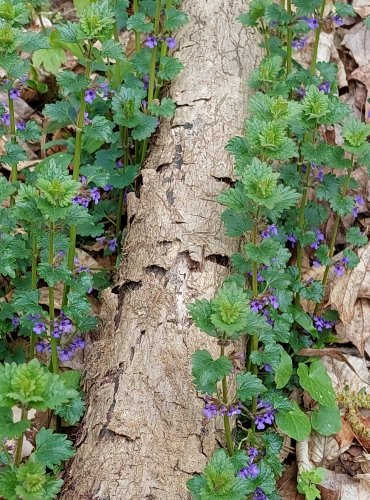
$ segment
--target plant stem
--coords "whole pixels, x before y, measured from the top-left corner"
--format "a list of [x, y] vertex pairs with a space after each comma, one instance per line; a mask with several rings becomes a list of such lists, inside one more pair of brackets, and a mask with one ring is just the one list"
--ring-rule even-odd
[[[17, 468], [20, 464], [22, 457], [23, 441], [24, 433], [22, 433], [22, 434], [17, 440], [15, 458], [15, 465]], [[25, 420], [27, 418], [28, 414], [28, 410], [22, 407], [21, 414], [21, 420]]]
[[[329, 259], [333, 259], [332, 258], [334, 254], [335, 246], [340, 220], [339, 214], [335, 215], [334, 223], [331, 240], [330, 242], [328, 254]], [[342, 195], [345, 196], [347, 192], [349, 183], [351, 178], [351, 174], [354, 164], [354, 155], [352, 154], [351, 158], [352, 166], [349, 172], [347, 173], [345, 181], [342, 187]], [[324, 274], [322, 280], [322, 284], [325, 290], [327, 282], [331, 265], [331, 263], [325, 267]], [[316, 303], [314, 311], [314, 315], [316, 315], [320, 306], [320, 303]]]
[[[127, 169], [128, 162], [129, 160], [128, 155], [129, 157], [128, 151], [129, 145], [128, 138], [129, 140], [128, 131], [128, 127], [120, 127], [120, 131], [124, 154], [124, 165]], [[116, 217], [115, 230], [116, 228], [116, 235], [117, 237], [121, 229], [121, 222], [123, 206], [123, 189], [120, 189]]]
[[[154, 90], [156, 78], [157, 47], [157, 45], [152, 48], [151, 57], [149, 77], [147, 105], [149, 109], [153, 101], [154, 95]], [[156, 9], [154, 21], [154, 29], [153, 36], [157, 37], [159, 33], [159, 28], [161, 9], [161, 0], [156, 0]], [[141, 158], [141, 165], [146, 157], [148, 143], [148, 139], [145, 139], [142, 145]]]
[[[51, 365], [53, 373], [58, 373], [59, 369], [59, 365], [57, 347], [57, 339], [52, 335], [54, 319], [55, 319], [54, 291], [54, 287], [49, 285], [48, 289], [49, 295], [49, 310], [50, 332], [51, 356]], [[51, 229], [49, 235], [48, 263], [52, 266], [54, 258], [54, 247], [55, 227], [55, 223], [51, 223]]]
[[321, 30], [322, 30], [322, 24], [323, 24], [322, 20], [324, 13], [325, 8], [326, 0], [323, 0], [320, 11], [319, 24], [318, 28], [316, 29], [315, 38], [311, 63], [310, 68], [310, 75], [313, 76], [315, 72], [317, 59], [318, 48]]
[[[223, 417], [227, 449], [230, 456], [233, 456], [234, 452], [234, 447], [231, 429], [229, 416], [225, 414]], [[225, 375], [222, 380], [222, 397], [224, 405], [228, 405], [228, 394], [227, 379]], [[221, 345], [220, 356], [224, 356], [224, 347], [225, 346]]]
[[[248, 358], [248, 372], [252, 367], [252, 373], [257, 375], [258, 371], [257, 365], [251, 363], [250, 358], [250, 354], [254, 351], [258, 351], [258, 336], [254, 334], [250, 340], [250, 350]], [[258, 295], [258, 280], [257, 282], [258, 274], [258, 268], [257, 263], [253, 262], [252, 267], [252, 286], [253, 298], [256, 298]], [[257, 244], [258, 232], [258, 222], [260, 207], [258, 207], [256, 215], [256, 220], [253, 229], [252, 241], [255, 246]], [[252, 413], [256, 412], [257, 399], [254, 396], [252, 399]]]
[[[32, 257], [31, 280], [31, 289], [36, 291], [37, 287], [37, 269], [38, 251], [38, 247], [37, 236], [35, 232], [32, 232]], [[30, 338], [29, 355], [29, 359], [33, 359], [35, 356], [35, 352], [36, 334], [32, 329]]]
[[[139, 53], [141, 49], [140, 38], [140, 33], [136, 31], [135, 32], [135, 49], [136, 53]], [[133, 0], [133, 11], [135, 15], [139, 10], [138, 1], [139, 0]]]
[[[287, 75], [291, 74], [292, 66], [292, 33], [291, 20], [290, 18], [287, 33], [287, 58], [286, 63]], [[291, 18], [292, 13], [291, 0], [287, 0], [287, 12]]]
[[[80, 107], [77, 119], [76, 128], [75, 148], [74, 153], [72, 179], [78, 181], [79, 176], [81, 157], [83, 130], [85, 118], [86, 102], [84, 99], [84, 90], [81, 90]], [[69, 237], [70, 238], [67, 262], [68, 268], [73, 272], [77, 233], [75, 225], [71, 225]], [[89, 44], [87, 52], [85, 73], [85, 77], [89, 80], [91, 69], [91, 61], [90, 59], [92, 46]], [[69, 290], [69, 286], [65, 284], [63, 292], [62, 307], [64, 307], [67, 303], [67, 297]]]
[[[8, 104], [10, 120], [10, 127], [9, 132], [11, 143], [16, 144], [16, 126], [15, 121], [14, 102], [12, 98], [11, 100], [10, 93], [10, 89], [8, 92]], [[11, 164], [11, 182], [16, 184], [17, 180], [17, 164], [15, 163], [16, 164]], [[10, 201], [10, 202], [13, 206], [14, 203], [14, 194], [12, 194]]]

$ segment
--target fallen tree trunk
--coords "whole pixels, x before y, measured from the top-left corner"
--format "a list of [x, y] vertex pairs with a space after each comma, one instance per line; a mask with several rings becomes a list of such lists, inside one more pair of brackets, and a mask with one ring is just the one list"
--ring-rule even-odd
[[92, 344], [88, 357], [85, 382], [88, 395], [88, 408], [83, 424], [77, 454], [67, 474], [61, 499], [107, 499], [118, 500], [141, 499], [180, 500], [188, 498], [186, 482], [193, 474], [201, 472], [216, 445], [215, 422], [206, 423], [202, 415], [203, 401], [196, 396], [191, 379], [190, 358], [197, 348], [215, 349], [215, 344], [190, 324], [186, 305], [197, 298], [212, 297], [228, 269], [228, 257], [236, 248], [236, 243], [225, 237], [220, 217], [221, 209], [214, 199], [226, 186], [231, 177], [232, 161], [223, 147], [232, 136], [241, 132], [244, 117], [248, 75], [257, 63], [259, 52], [257, 40], [245, 31], [234, 18], [246, 7], [242, 0], [184, 0], [182, 9], [189, 13], [190, 22], [178, 35], [178, 56], [186, 67], [169, 91], [178, 108], [172, 123], [163, 124], [142, 174], [143, 182], [139, 200], [132, 195], [127, 204], [130, 223], [118, 285], [118, 296], [111, 291], [105, 293], [101, 338]]

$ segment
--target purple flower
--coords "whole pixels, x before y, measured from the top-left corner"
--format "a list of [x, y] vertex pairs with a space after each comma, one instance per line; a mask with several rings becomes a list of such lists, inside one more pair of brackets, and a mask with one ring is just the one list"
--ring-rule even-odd
[[203, 415], [208, 419], [212, 419], [212, 418], [217, 416], [218, 414], [217, 405], [212, 403], [206, 403], [205, 407], [202, 412], [203, 412]]
[[313, 267], [319, 267], [321, 266], [321, 262], [316, 258], [314, 259], [313, 259], [312, 263]]
[[89, 190], [89, 192], [91, 197], [94, 202], [95, 205], [98, 204], [101, 197], [99, 189], [96, 187], [95, 187]]
[[108, 184], [104, 186], [103, 189], [106, 192], [110, 191], [115, 188], [114, 187], [114, 186], [110, 184]]
[[25, 131], [26, 127], [26, 123], [22, 120], [18, 122], [17, 121], [16, 128], [16, 129], [21, 131]]
[[287, 235], [287, 241], [289, 241], [292, 245], [293, 248], [296, 244], [298, 240], [293, 234], [289, 234], [291, 235]]
[[271, 305], [274, 309], [278, 309], [279, 307], [279, 303], [277, 297], [273, 295], [272, 294], [269, 298], [269, 301]]
[[157, 47], [158, 42], [157, 38], [154, 36], [150, 36], [146, 38], [145, 44], [146, 46], [153, 49], [156, 45]]
[[106, 240], [105, 237], [106, 236], [101, 236], [103, 237], [98, 237], [97, 236], [96, 241], [102, 245], [104, 244]]
[[97, 98], [95, 89], [89, 89], [85, 91], [85, 94], [84, 99], [87, 103], [91, 103]]
[[64, 349], [60, 349], [58, 353], [58, 358], [59, 356], [60, 361], [69, 361], [71, 357], [71, 353], [68, 348], [62, 348]]
[[272, 224], [268, 226], [267, 227], [264, 231], [261, 232], [261, 236], [263, 239], [270, 238], [272, 234], [274, 236], [275, 236], [279, 233], [275, 224]]
[[263, 307], [263, 305], [256, 299], [255, 299], [250, 302], [250, 309], [254, 312], [256, 313], [260, 311]]
[[142, 107], [145, 111], [147, 108], [147, 100], [143, 99], [141, 102]]
[[89, 118], [88, 112], [84, 112], [84, 123], [89, 125], [89, 124], [93, 123], [92, 122]]
[[10, 114], [8, 113], [4, 113], [1, 118], [1, 120], [4, 125], [9, 127], [10, 125]]
[[12, 321], [11, 319], [13, 328], [15, 328], [20, 324], [20, 320], [17, 316], [13, 316]]
[[320, 332], [324, 331], [322, 330], [325, 329], [331, 329], [333, 325], [333, 323], [329, 321], [328, 321], [323, 318], [319, 316], [314, 316], [313, 318], [313, 322], [316, 329]]
[[261, 430], [265, 429], [265, 421], [263, 416], [257, 416], [255, 419], [255, 423], [257, 430]]
[[149, 75], [144, 75], [142, 79], [143, 85], [144, 85], [144, 89], [147, 90], [149, 86]]
[[90, 198], [87, 198], [89, 197], [79, 195], [79, 196], [76, 197], [72, 199], [72, 203], [74, 204], [78, 204], [84, 206], [82, 207], [88, 208], [89, 202], [90, 202]]
[[252, 460], [258, 456], [258, 450], [256, 448], [252, 447], [248, 450], [248, 453], [247, 451], [248, 456], [252, 458]]
[[169, 49], [174, 49], [176, 46], [176, 41], [174, 37], [167, 37], [166, 40], [167, 45]]
[[9, 95], [10, 99], [15, 100], [19, 98], [20, 96], [20, 92], [19, 90], [15, 88], [11, 88], [9, 92]]
[[343, 19], [338, 15], [334, 15], [332, 18], [333, 22], [339, 27], [343, 25], [344, 23]]
[[292, 41], [291, 45], [293, 49], [303, 49], [306, 43], [307, 39], [307, 37], [305, 37], [303, 38], [297, 39]]
[[50, 344], [46, 342], [43, 341], [39, 341], [36, 345], [36, 352], [40, 352], [38, 353], [44, 352], [49, 350], [50, 346]]
[[305, 95], [306, 91], [304, 87], [300, 87], [296, 89], [296, 91], [299, 97], [303, 98]]
[[354, 200], [357, 204], [361, 206], [365, 205], [365, 201], [363, 197], [359, 195], [356, 195], [354, 198]]
[[82, 175], [83, 176], [79, 176], [79, 180], [83, 185], [87, 185], [87, 177]]
[[266, 412], [263, 416], [265, 424], [271, 425], [273, 422], [275, 417], [273, 412]]
[[264, 370], [269, 373], [272, 372], [272, 368], [269, 364], [265, 364], [263, 367]]
[[342, 258], [342, 262], [344, 265], [348, 265], [349, 263], [349, 258], [345, 256]]
[[255, 464], [251, 464], [246, 467], [245, 467], [238, 473], [238, 477], [245, 479], [252, 478], [250, 479], [254, 479], [259, 475], [260, 471], [257, 465]]
[[268, 500], [268, 498], [260, 488], [257, 488], [255, 491], [253, 498], [253, 500]]
[[84, 349], [85, 345], [85, 341], [80, 337], [77, 337], [71, 344], [71, 348], [74, 352], [75, 351], [79, 349]]
[[345, 273], [345, 267], [339, 263], [336, 263], [334, 266], [334, 271], [337, 277], [340, 277], [344, 275]]
[[58, 327], [60, 331], [61, 331], [64, 333], [69, 333], [71, 332], [73, 327], [72, 323], [70, 319], [66, 318], [67, 319], [62, 319], [59, 323]]
[[314, 30], [318, 28], [319, 27], [319, 23], [318, 19], [314, 18], [306, 17], [303, 19], [306, 21], [307, 25], [308, 26], [310, 30]]
[[318, 248], [323, 240], [324, 241], [325, 238], [323, 234], [320, 230], [321, 229], [317, 229], [315, 230], [316, 236], [316, 241], [311, 244], [310, 247], [314, 249], [318, 249]]
[[53, 337], [58, 339], [61, 338], [62, 332], [60, 331], [56, 328], [57, 329], [54, 329], [51, 333], [51, 334]]
[[322, 181], [323, 183], [324, 177], [324, 170], [322, 168], [318, 168], [317, 171], [315, 178], [315, 180], [316, 180], [321, 183]]
[[46, 331], [46, 326], [44, 322], [42, 321], [35, 322], [32, 330], [37, 334], [41, 334]]
[[116, 160], [116, 168], [118, 169], [123, 167], [124, 166], [122, 160], [118, 159], [120, 160]]
[[104, 82], [100, 84], [99, 87], [100, 88], [103, 90], [103, 97], [108, 97], [109, 93], [109, 86], [108, 82]]
[[330, 92], [331, 84], [329, 81], [325, 81], [318, 85], [318, 89], [323, 92], [325, 93], [329, 93]]
[[112, 253], [115, 252], [118, 246], [117, 243], [117, 238], [112, 238], [114, 239], [108, 240], [108, 248]]
[[241, 403], [239, 402], [236, 404], [231, 404], [227, 412], [227, 415], [231, 417], [236, 415], [241, 414]]

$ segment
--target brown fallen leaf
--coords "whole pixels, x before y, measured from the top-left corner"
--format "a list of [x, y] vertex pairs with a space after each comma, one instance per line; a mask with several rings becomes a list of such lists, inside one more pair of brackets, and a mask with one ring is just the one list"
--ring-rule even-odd
[[277, 489], [283, 500], [304, 500], [305, 496], [297, 492], [297, 464], [293, 463], [286, 468], [282, 475], [279, 479], [277, 483]]
[[343, 417], [342, 418], [342, 423], [341, 430], [335, 435], [335, 439], [339, 445], [341, 451], [342, 450], [343, 451], [349, 448], [351, 445], [355, 436], [352, 430], [352, 429]]
[[370, 242], [367, 246], [359, 250], [358, 254], [360, 261], [356, 268], [351, 271], [346, 273], [343, 277], [339, 278], [333, 282], [333, 285], [330, 291], [329, 304], [333, 306], [338, 311], [340, 318], [344, 325], [349, 325], [354, 316], [354, 305], [359, 295], [359, 291], [366, 277], [367, 269], [370, 264]]
[[352, 55], [359, 67], [368, 65], [370, 61], [370, 30], [362, 23], [357, 23], [344, 35], [343, 40], [341, 44], [346, 47], [351, 51]]
[[367, 17], [370, 13], [370, 1], [368, 0], [353, 0], [352, 5], [352, 6], [357, 14], [361, 16], [362, 18]]
[[362, 356], [364, 356], [365, 352], [370, 353], [369, 348], [370, 346], [368, 342], [370, 339], [370, 300], [361, 298], [354, 303], [353, 310], [353, 319], [349, 324], [345, 325], [339, 322], [336, 326], [336, 330], [339, 340], [345, 342], [350, 342], [356, 346]]

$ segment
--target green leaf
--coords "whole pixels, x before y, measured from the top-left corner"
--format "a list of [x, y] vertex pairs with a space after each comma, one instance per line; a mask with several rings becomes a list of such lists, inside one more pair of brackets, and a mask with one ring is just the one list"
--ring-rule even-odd
[[355, 148], [359, 148], [367, 143], [367, 138], [370, 134], [370, 125], [366, 124], [355, 118], [351, 116], [343, 125], [342, 134], [344, 138], [346, 143], [350, 146]]
[[283, 412], [279, 411], [276, 416], [276, 423], [281, 431], [297, 441], [301, 441], [307, 438], [311, 431], [311, 426], [310, 421], [307, 415], [301, 411], [299, 407], [296, 402], [292, 401], [293, 409], [289, 411], [285, 411]]
[[292, 314], [295, 321], [303, 328], [314, 337], [316, 338], [318, 335], [317, 331], [313, 324], [311, 317], [300, 309], [294, 306], [290, 306], [287, 311]]
[[356, 17], [356, 13], [352, 6], [352, 5], [340, 1], [336, 1], [335, 4], [335, 10], [337, 15], [341, 17]]
[[361, 247], [367, 244], [368, 240], [368, 238], [363, 234], [358, 226], [354, 226], [354, 227], [349, 228], [346, 234], [346, 241], [350, 244], [356, 247]]
[[217, 383], [224, 377], [228, 375], [232, 369], [232, 364], [229, 358], [224, 355], [217, 359], [215, 361], [207, 350], [196, 350], [192, 357], [192, 373], [194, 378], [193, 382], [197, 390], [204, 393], [211, 394], [215, 393], [217, 390]]
[[344, 217], [352, 212], [355, 206], [354, 198], [350, 196], [344, 196], [340, 193], [336, 193], [330, 198], [329, 202], [330, 206], [339, 216]]
[[134, 30], [138, 32], [149, 33], [153, 32], [154, 26], [152, 22], [146, 22], [145, 14], [139, 12], [129, 17], [127, 23], [127, 29], [130, 30]]
[[253, 224], [251, 218], [245, 214], [239, 214], [232, 210], [225, 210], [221, 215], [221, 219], [225, 226], [226, 230], [226, 234], [231, 237], [240, 237], [244, 235], [253, 228]]
[[7, 500], [17, 500], [17, 496], [15, 492], [16, 487], [17, 483], [17, 479], [15, 470], [9, 467], [5, 467], [0, 472], [0, 497], [1, 497]]
[[324, 244], [321, 244], [315, 253], [315, 258], [317, 258], [323, 266], [327, 266], [331, 264], [331, 259], [328, 257], [329, 249], [328, 245]]
[[181, 71], [184, 67], [182, 62], [178, 58], [165, 56], [161, 58], [159, 71], [157, 72], [157, 76], [161, 79], [165, 81], [171, 80], [177, 76]]
[[64, 263], [58, 266], [52, 265], [46, 262], [43, 262], [38, 265], [37, 270], [40, 277], [45, 280], [47, 284], [51, 287], [61, 282], [69, 282], [72, 277], [72, 273]]
[[186, 13], [173, 7], [165, 10], [165, 16], [164, 29], [170, 32], [183, 26], [188, 22], [188, 17]]
[[117, 61], [122, 61], [122, 62], [126, 60], [126, 58], [123, 52], [121, 43], [115, 41], [110, 39], [108, 39], [103, 42], [101, 51], [100, 56], [106, 58], [113, 59]]
[[286, 386], [289, 381], [292, 374], [293, 369], [292, 364], [292, 359], [290, 355], [283, 349], [281, 351], [280, 363], [278, 367], [275, 371], [275, 381], [277, 389], [281, 389]]
[[255, 245], [251, 243], [246, 244], [244, 248], [247, 256], [249, 260], [258, 264], [262, 264], [270, 266], [273, 262], [275, 266], [282, 266], [289, 260], [290, 256], [289, 250], [284, 247], [277, 241], [270, 238], [268, 238], [261, 241], [259, 245]]
[[36, 435], [36, 449], [32, 454], [30, 459], [46, 466], [51, 469], [56, 465], [61, 465], [62, 462], [70, 459], [76, 454], [71, 441], [67, 439], [67, 435], [55, 433], [50, 429], [41, 428]]
[[294, 4], [297, 8], [301, 16], [307, 16], [313, 13], [317, 8], [318, 10], [321, 6], [321, 0], [310, 0], [309, 2], [306, 0], [294, 0], [293, 2]]
[[347, 267], [350, 269], [354, 269], [360, 262], [360, 260], [357, 254], [353, 251], [349, 249], [345, 249], [343, 252], [343, 256], [347, 258], [349, 262], [347, 263]]
[[272, 3], [271, 0], [252, 0], [250, 3], [248, 12], [240, 15], [237, 19], [245, 26], [249, 27], [253, 27], [257, 26], [259, 20], [265, 15], [265, 11], [267, 7]]
[[271, 456], [279, 454], [283, 446], [284, 440], [282, 436], [276, 432], [270, 430], [265, 432], [260, 435], [260, 437], [265, 447], [265, 452], [267, 456]]
[[32, 59], [33, 65], [37, 68], [43, 66], [46, 71], [54, 75], [57, 75], [62, 65], [66, 62], [67, 58], [66, 54], [64, 50], [59, 48], [50, 47], [46, 49], [41, 49], [35, 52], [34, 53]]
[[79, 16], [81, 15], [86, 8], [90, 6], [91, 2], [91, 0], [73, 0], [73, 3]]
[[272, 342], [266, 344], [263, 350], [259, 350], [253, 351], [250, 355], [250, 359], [253, 364], [260, 366], [265, 364], [269, 364], [273, 369], [277, 369], [280, 362], [281, 350], [280, 346]]
[[2, 203], [12, 194], [16, 191], [16, 188], [9, 182], [8, 182], [4, 176], [0, 176], [0, 203]]
[[311, 397], [317, 401], [323, 406], [327, 406], [331, 407], [336, 405], [336, 396], [332, 386], [331, 380], [323, 364], [320, 360], [313, 360], [309, 367], [303, 363], [299, 363], [297, 371], [301, 387], [307, 391]]
[[201, 299], [203, 300], [198, 300], [191, 304], [188, 304], [187, 308], [195, 325], [199, 328], [204, 332], [211, 336], [216, 337], [218, 336], [218, 334], [213, 323], [211, 322], [212, 308], [211, 302], [205, 299]]
[[322, 406], [320, 404], [319, 410], [314, 411], [311, 416], [311, 420], [312, 428], [320, 434], [324, 436], [329, 436], [338, 433], [341, 429], [341, 419], [340, 412], [337, 406], [330, 407]]
[[83, 400], [80, 395], [79, 395], [72, 399], [68, 402], [63, 404], [56, 407], [54, 411], [55, 414], [61, 417], [70, 425], [74, 425], [79, 422], [83, 415], [85, 410], [85, 404]]
[[66, 388], [71, 389], [78, 389], [80, 385], [81, 373], [77, 370], [68, 370], [63, 372], [59, 375], [61, 380]]
[[303, 112], [306, 119], [310, 121], [313, 120], [319, 122], [327, 115], [329, 114], [329, 97], [318, 89], [315, 85], [311, 85], [306, 92], [304, 99], [302, 100]]
[[320, 303], [323, 297], [324, 293], [324, 286], [323, 286], [321, 281], [313, 281], [310, 285], [303, 287], [300, 291], [302, 298], [319, 303]]
[[22, 32], [22, 51], [27, 52], [32, 52], [36, 51], [40, 49], [44, 49], [49, 47], [49, 42], [47, 37], [43, 34], [31, 31]]
[[153, 102], [148, 108], [148, 109], [152, 115], [157, 116], [162, 116], [167, 118], [172, 117], [175, 113], [176, 108], [176, 104], [172, 99], [168, 98], [163, 98], [161, 102], [153, 101]]
[[109, 183], [116, 188], [122, 189], [126, 187], [131, 185], [134, 181], [139, 171], [140, 165], [129, 165], [121, 169], [115, 169], [110, 172]]
[[84, 127], [84, 138], [85, 142], [93, 141], [98, 140], [96, 141], [108, 143], [112, 142], [112, 135], [113, 131], [114, 123], [104, 117], [100, 115], [95, 115], [90, 124]]
[[141, 113], [138, 116], [138, 122], [134, 129], [133, 129], [131, 134], [133, 139], [141, 141], [150, 137], [158, 126], [159, 120], [155, 117]]
[[9, 440], [15, 438], [19, 438], [30, 426], [30, 420], [21, 420], [17, 422], [13, 422], [13, 413], [11, 408], [4, 407], [0, 407], [0, 438]]
[[366, 17], [363, 21], [366, 27], [370, 29], [370, 16]]
[[61, 90], [63, 95], [67, 96], [71, 94], [80, 92], [88, 87], [90, 81], [82, 74], [67, 70], [62, 70], [64, 71], [59, 72], [57, 77], [57, 81]]
[[26, 312], [30, 314], [35, 314], [40, 312], [42, 308], [38, 305], [39, 299], [39, 290], [30, 290], [24, 289], [26, 290], [19, 290], [14, 293], [13, 300], [13, 304], [15, 309], [17, 310]]
[[266, 387], [262, 383], [260, 379], [255, 375], [249, 372], [245, 372], [237, 375], [237, 393], [236, 391], [237, 398], [245, 402], [249, 401], [254, 397], [258, 396], [258, 395], [267, 391]]
[[56, 103], [50, 104], [46, 104], [43, 111], [44, 115], [50, 119], [52, 123], [47, 129], [49, 131], [53, 131], [71, 124], [74, 120], [76, 116], [76, 111], [70, 105], [67, 101], [57, 101]]

